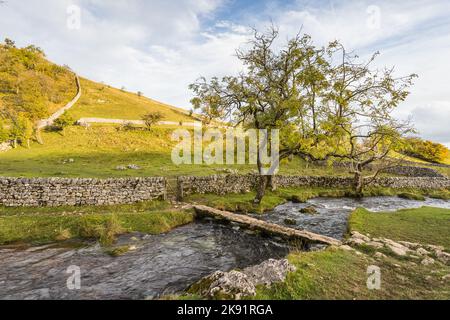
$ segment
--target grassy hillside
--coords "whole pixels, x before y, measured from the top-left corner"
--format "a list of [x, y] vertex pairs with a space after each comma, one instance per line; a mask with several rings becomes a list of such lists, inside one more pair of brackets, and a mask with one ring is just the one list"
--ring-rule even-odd
[[[14, 43], [8, 40], [6, 44], [0, 44], [0, 116], [8, 122], [19, 113], [25, 113], [26, 117], [32, 120], [44, 119], [62, 107], [76, 95], [76, 85], [74, 73], [68, 69], [57, 65], [47, 60], [43, 51], [35, 46], [30, 46], [23, 48], [17, 48]], [[83, 93], [81, 99], [70, 111], [71, 115], [74, 119], [87, 118], [104, 118], [134, 120], [139, 120], [145, 114], [151, 112], [160, 112], [163, 116], [163, 120], [176, 122], [185, 121], [195, 121], [185, 110], [161, 103], [139, 95], [114, 88], [104, 84], [96, 83], [86, 79], [80, 79]]]
[[9, 118], [20, 112], [24, 113], [28, 119], [35, 120], [45, 118], [63, 106], [73, 98], [76, 94], [76, 86], [74, 74], [66, 68], [57, 65], [50, 62], [45, 58], [45, 54], [39, 48], [32, 46], [24, 48], [18, 48], [12, 43], [7, 44], [0, 44], [0, 115], [4, 120], [9, 121]]
[[[55, 132], [42, 132], [43, 144], [33, 143], [30, 149], [22, 147], [0, 154], [0, 176], [16, 176], [31, 177], [38, 176], [47, 177], [51, 176], [72, 177], [151, 176], [171, 176], [188, 174], [205, 175], [223, 173], [225, 168], [237, 170], [241, 173], [248, 173], [256, 169], [255, 165], [216, 165], [212, 166], [202, 165], [185, 165], [177, 166], [172, 163], [171, 156], [171, 149], [176, 144], [170, 140], [173, 129], [164, 127], [155, 128], [150, 131], [141, 130], [131, 131], [118, 131], [116, 126], [94, 126], [87, 129], [75, 126], [67, 128], [65, 135]], [[336, 174], [348, 174], [347, 170], [336, 171], [331, 168], [318, 167], [307, 165], [298, 158], [293, 161], [281, 163], [281, 172], [288, 174]], [[126, 166], [130, 164], [135, 164], [141, 167], [141, 170], [128, 170], [124, 171], [116, 170], [117, 166]]]
[[[30, 150], [20, 145], [17, 149], [0, 154], [0, 176], [26, 176], [98, 177], [121, 176], [145, 176], [156, 175], [173, 176], [183, 174], [203, 175], [220, 173], [227, 169], [237, 170], [241, 173], [247, 173], [256, 169], [253, 165], [230, 166], [198, 166], [194, 165], [174, 166], [171, 160], [171, 151], [174, 144], [170, 140], [173, 127], [156, 128], [150, 132], [142, 130], [126, 131], [117, 130], [117, 125], [95, 125], [88, 129], [77, 127], [69, 127], [64, 134], [53, 132], [42, 132], [43, 145], [32, 143]], [[10, 127], [11, 119], [23, 114], [32, 121], [45, 118], [63, 106], [76, 95], [76, 86], [74, 74], [66, 68], [55, 65], [47, 60], [42, 50], [33, 46], [18, 49], [11, 41], [0, 45], [0, 130], [2, 122], [6, 123], [6, 128]], [[138, 120], [145, 114], [151, 112], [161, 112], [164, 121], [181, 122], [191, 122], [195, 120], [184, 110], [131, 93], [85, 79], [81, 79], [82, 97], [69, 112], [71, 117], [76, 120], [83, 118], [100, 118]], [[349, 174], [346, 170], [337, 170], [309, 165], [303, 161], [296, 159], [291, 162], [283, 162], [280, 172], [286, 174], [335, 175]], [[136, 163], [142, 170], [116, 170], [120, 166], [125, 166]], [[31, 127], [29, 135], [25, 140], [33, 139]], [[449, 169], [438, 169], [448, 175]], [[10, 135], [5, 135], [4, 140], [12, 139]]]
[[163, 121], [171, 121], [175, 122], [184, 121], [193, 121], [193, 118], [190, 117], [185, 110], [177, 108], [140, 96], [136, 94], [116, 89], [106, 85], [93, 82], [86, 79], [81, 79], [81, 83], [83, 94], [80, 100], [71, 110], [72, 117], [76, 119], [85, 118], [102, 118], [115, 119], [138, 120], [145, 114], [149, 112], [159, 112], [164, 116]]

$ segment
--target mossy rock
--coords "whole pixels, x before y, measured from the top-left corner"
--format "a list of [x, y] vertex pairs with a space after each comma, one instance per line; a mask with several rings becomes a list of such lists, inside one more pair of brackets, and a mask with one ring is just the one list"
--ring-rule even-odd
[[308, 206], [310, 207], [302, 208], [300, 211], [300, 213], [312, 215], [318, 214], [319, 213], [315, 207], [313, 206]]
[[404, 199], [412, 200], [423, 201], [425, 201], [425, 197], [421, 195], [412, 193], [402, 193], [397, 196]]
[[285, 220], [284, 218], [284, 222], [287, 226], [288, 225], [292, 226], [297, 225], [297, 221], [294, 219], [286, 218]]
[[303, 197], [299, 195], [294, 195], [292, 196], [291, 196], [288, 200], [294, 203], [305, 203], [306, 201], [307, 200]]
[[123, 255], [129, 252], [130, 251], [130, 247], [128, 246], [119, 246], [121, 247], [112, 248], [105, 251], [107, 254], [113, 257], [118, 257]]

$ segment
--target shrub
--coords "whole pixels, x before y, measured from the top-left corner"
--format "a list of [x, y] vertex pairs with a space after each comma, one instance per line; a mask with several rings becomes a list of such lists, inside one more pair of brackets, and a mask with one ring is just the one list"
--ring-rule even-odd
[[123, 124], [118, 128], [118, 131], [132, 131], [136, 129], [136, 127], [133, 123], [129, 122], [127, 122]]
[[31, 121], [25, 116], [25, 113], [21, 113], [13, 119], [13, 124], [10, 132], [10, 136], [14, 143], [15, 148], [18, 140], [22, 145], [30, 146], [30, 140], [33, 134], [33, 125]]
[[153, 126], [163, 119], [163, 116], [161, 112], [152, 112], [145, 114], [142, 118], [142, 120], [144, 120], [146, 127], [150, 130], [152, 126]]
[[423, 140], [419, 138], [407, 138], [404, 142], [399, 151], [404, 154], [421, 159], [422, 160], [439, 163], [445, 160], [449, 156], [449, 152], [448, 148], [441, 144], [430, 141]]
[[0, 124], [0, 143], [2, 143], [8, 141], [9, 141], [10, 137], [10, 133], [9, 131], [1, 121]]
[[60, 131], [64, 134], [65, 132], [65, 128], [69, 126], [74, 124], [75, 121], [74, 120], [67, 111], [62, 116], [55, 120], [55, 121], [53, 126], [55, 130]]

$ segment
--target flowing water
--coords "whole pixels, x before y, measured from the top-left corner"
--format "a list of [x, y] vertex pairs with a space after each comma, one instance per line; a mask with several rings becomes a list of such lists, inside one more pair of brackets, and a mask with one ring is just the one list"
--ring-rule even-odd
[[[46, 247], [23, 249], [0, 249], [0, 299], [152, 299], [163, 295], [182, 291], [201, 278], [218, 270], [228, 271], [237, 268], [242, 268], [260, 263], [271, 258], [282, 258], [288, 254], [288, 248], [271, 240], [209, 222], [197, 222], [177, 229], [165, 234], [153, 236], [134, 234], [119, 237], [118, 245], [130, 244], [135, 245], [137, 249], [122, 256], [114, 258], [105, 253], [97, 244], [78, 249], [59, 247]], [[78, 266], [81, 270], [81, 290], [68, 290], [66, 281], [71, 275], [66, 272], [70, 266]]]
[[[0, 299], [149, 299], [183, 291], [191, 284], [217, 270], [227, 271], [257, 264], [270, 258], [281, 258], [286, 256], [289, 250], [286, 246], [270, 239], [261, 237], [245, 231], [204, 221], [178, 228], [166, 234], [151, 236], [139, 234], [120, 236], [117, 245], [134, 245], [136, 249], [120, 257], [113, 258], [107, 254], [97, 245], [89, 242], [80, 248], [59, 245], [30, 248], [20, 248], [0, 247]], [[272, 213], [256, 217], [282, 225], [286, 218], [295, 219], [299, 225], [295, 227], [341, 239], [345, 233], [349, 214], [355, 207], [364, 207], [372, 211], [386, 211], [427, 206], [450, 208], [450, 201], [428, 199], [424, 202], [406, 200], [394, 197], [376, 197], [359, 200], [346, 198], [337, 199], [323, 198], [312, 199], [306, 204], [296, 204], [290, 203], [277, 207]], [[81, 273], [81, 290], [68, 290], [67, 281], [72, 274], [66, 272], [70, 266], [79, 266]], [[300, 214], [299, 209], [313, 205], [320, 212], [316, 215]]]
[[[365, 208], [373, 212], [386, 212], [410, 208], [419, 208], [425, 206], [445, 208], [450, 208], [450, 201], [444, 200], [427, 198], [426, 201], [419, 201], [403, 199], [398, 197], [372, 197], [363, 199], [347, 198], [314, 198], [303, 204], [287, 203], [276, 208], [270, 213], [263, 216], [254, 216], [263, 220], [278, 224], [284, 225], [286, 219], [291, 219], [297, 221], [297, 226], [291, 226], [289, 227], [305, 230], [335, 238], [341, 240], [347, 231], [349, 214], [355, 209], [359, 207]], [[316, 214], [304, 214], [299, 211], [310, 206], [314, 207], [318, 213]]]

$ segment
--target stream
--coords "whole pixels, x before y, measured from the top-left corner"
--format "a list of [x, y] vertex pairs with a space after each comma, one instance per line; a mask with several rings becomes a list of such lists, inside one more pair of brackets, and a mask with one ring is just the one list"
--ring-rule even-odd
[[[134, 245], [137, 249], [115, 258], [105, 253], [99, 245], [92, 244], [79, 249], [57, 246], [46, 246], [26, 249], [0, 248], [0, 299], [125, 299], [151, 299], [185, 290], [189, 285], [218, 270], [228, 271], [237, 268], [243, 268], [260, 263], [271, 258], [282, 258], [288, 254], [288, 248], [269, 239], [209, 222], [196, 222], [189, 225], [178, 228], [166, 234], [152, 236], [140, 234], [132, 234], [120, 236], [117, 245]], [[67, 269], [72, 266], [81, 267], [81, 290], [68, 290], [67, 280], [71, 274], [67, 274]]]
[[[135, 249], [118, 258], [110, 257], [98, 244], [86, 242], [82, 247], [72, 247], [70, 243], [27, 248], [19, 247], [0, 247], [0, 299], [153, 299], [166, 295], [182, 292], [193, 283], [217, 270], [227, 271], [258, 264], [270, 258], [284, 258], [290, 250], [286, 245], [235, 227], [224, 226], [208, 221], [200, 221], [176, 229], [166, 234], [151, 236], [137, 233], [120, 236], [117, 245], [133, 245]], [[388, 211], [426, 206], [450, 208], [450, 201], [428, 199], [424, 202], [407, 200], [394, 197], [375, 197], [358, 200], [347, 198], [319, 198], [313, 199], [304, 204], [287, 203], [278, 207], [271, 213], [255, 217], [283, 225], [286, 218], [295, 219], [298, 225], [294, 227], [341, 239], [347, 230], [347, 222], [350, 212], [357, 207], [364, 207], [372, 211]], [[72, 274], [66, 272], [70, 266], [79, 266], [81, 273], [81, 289], [69, 290], [66, 282]], [[311, 205], [317, 208], [318, 214], [308, 215], [300, 213], [300, 209]]]
[[[348, 229], [348, 219], [352, 211], [359, 207], [363, 207], [373, 212], [384, 212], [395, 211], [402, 209], [419, 208], [425, 206], [444, 208], [450, 209], [450, 201], [445, 200], [428, 198], [424, 201], [409, 200], [396, 197], [369, 197], [360, 199], [350, 198], [318, 198], [312, 199], [302, 204], [298, 204], [290, 202], [277, 207], [271, 212], [263, 216], [253, 215], [255, 217], [270, 222], [282, 225], [285, 225], [285, 219], [291, 219], [297, 222], [296, 226], [288, 226], [292, 228], [302, 229], [319, 234], [342, 240]], [[299, 210], [312, 206], [317, 210], [318, 214], [303, 214]]]

